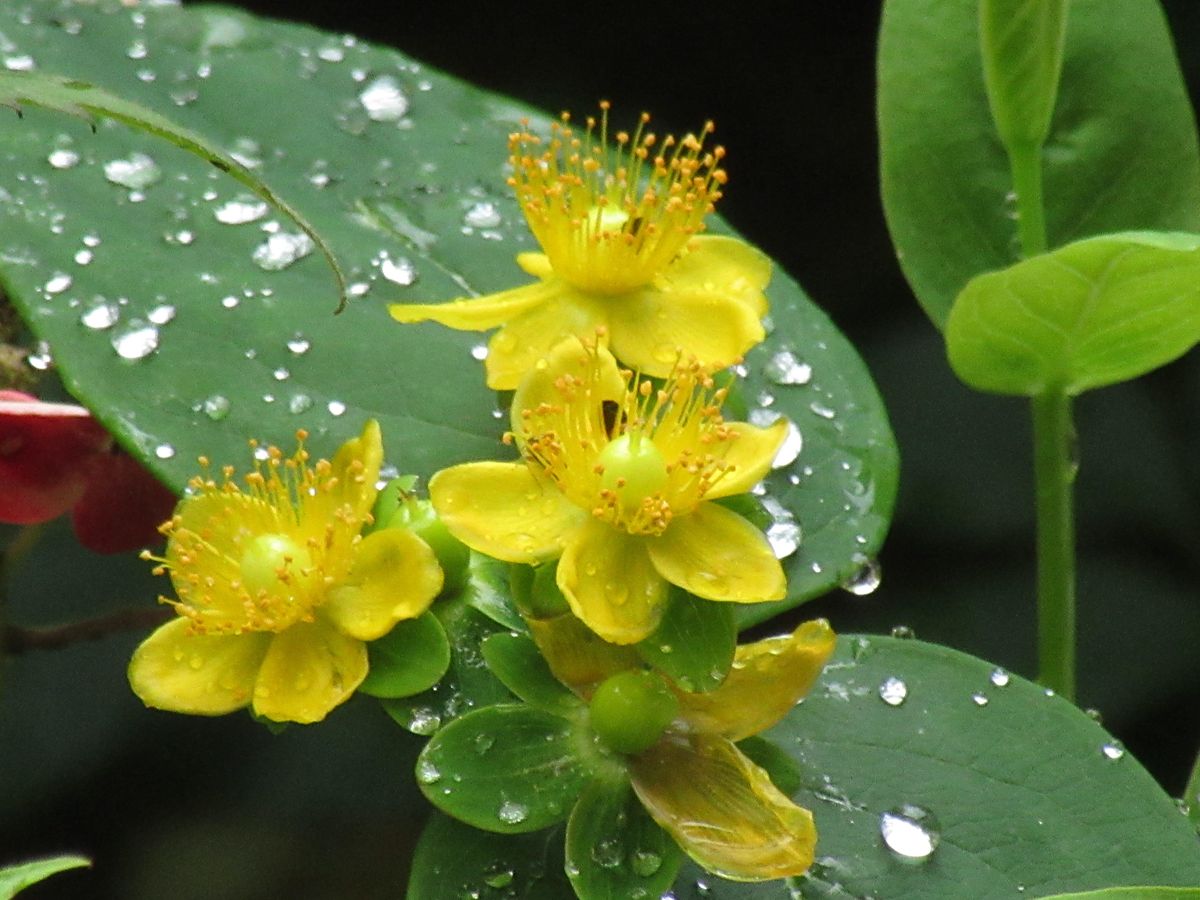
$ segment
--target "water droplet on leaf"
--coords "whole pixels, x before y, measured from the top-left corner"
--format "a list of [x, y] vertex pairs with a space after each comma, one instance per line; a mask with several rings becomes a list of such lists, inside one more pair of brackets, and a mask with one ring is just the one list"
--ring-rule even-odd
[[892, 852], [906, 859], [920, 861], [929, 859], [936, 849], [940, 840], [940, 833], [936, 820], [930, 812], [921, 806], [906, 803], [880, 815], [880, 833], [885, 844]]
[[878, 692], [881, 699], [890, 706], [900, 706], [905, 702], [908, 692], [907, 684], [900, 678], [891, 676], [880, 685]]
[[763, 371], [766, 378], [774, 383], [782, 385], [801, 385], [808, 384], [812, 377], [812, 369], [810, 365], [801, 362], [791, 350], [785, 350], [776, 353], [770, 358], [764, 367]]
[[162, 173], [154, 159], [144, 153], [136, 152], [126, 159], [117, 159], [105, 163], [103, 168], [105, 176], [112, 183], [134, 190], [143, 190], [155, 183], [162, 177]]

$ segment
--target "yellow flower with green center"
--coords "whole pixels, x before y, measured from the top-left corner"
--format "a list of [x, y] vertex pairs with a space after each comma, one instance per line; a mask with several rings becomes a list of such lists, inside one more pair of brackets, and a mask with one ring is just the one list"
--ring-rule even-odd
[[466, 463], [439, 472], [429, 484], [432, 503], [451, 532], [471, 548], [505, 561], [534, 564], [559, 557], [556, 581], [576, 615], [606, 641], [625, 644], [643, 640], [656, 628], [665, 606], [669, 582], [708, 600], [754, 602], [782, 599], [787, 588], [784, 573], [761, 530], [715, 500], [747, 491], [766, 474], [788, 428], [783, 420], [766, 429], [724, 421], [719, 410], [725, 394], [698, 365], [678, 367], [662, 387], [620, 369], [609, 350], [574, 339], [565, 341], [535, 367], [516, 392], [512, 407], [512, 434], [524, 461]]
[[650, 117], [644, 114], [634, 135], [617, 132], [614, 147], [609, 145], [606, 103], [599, 121], [589, 117], [583, 136], [576, 135], [566, 114], [553, 126], [548, 142], [526, 130], [509, 136], [511, 184], [527, 221], [544, 252], [518, 254], [517, 264], [538, 282], [482, 297], [439, 304], [394, 304], [389, 311], [400, 322], [435, 321], [455, 329], [480, 331], [500, 327], [489, 343], [486, 383], [494, 389], [515, 389], [524, 374], [566, 336], [590, 336], [604, 327], [613, 352], [625, 363], [653, 377], [666, 377], [673, 369], [682, 347], [709, 372], [728, 366], [763, 339], [767, 302], [762, 292], [770, 277], [770, 263], [762, 253], [734, 238], [699, 235], [726, 181], [722, 148], [704, 149], [711, 122], [696, 136], [658, 138], [646, 129]]
[[212, 716], [251, 706], [256, 714], [272, 720], [308, 723], [321, 720], [357, 688], [369, 670], [365, 642], [383, 637], [398, 622], [424, 613], [441, 588], [443, 577], [431, 548], [405, 529], [391, 528], [360, 535], [370, 518], [383, 453], [379, 426], [370, 420], [359, 437], [345, 443], [332, 460], [310, 464], [300, 431], [300, 448], [288, 459], [275, 447], [259, 449], [255, 471], [244, 477], [245, 488], [234, 482], [232, 468], [225, 468], [222, 481], [197, 476], [172, 519], [162, 527], [169, 540], [156, 574], [169, 573], [178, 599], [163, 598], [180, 616], [159, 628], [135, 651], [128, 673], [133, 690], [149, 707]]

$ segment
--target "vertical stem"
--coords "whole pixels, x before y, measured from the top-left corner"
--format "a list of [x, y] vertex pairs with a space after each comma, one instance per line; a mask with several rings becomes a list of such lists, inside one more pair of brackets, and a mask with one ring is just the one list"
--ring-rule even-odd
[[1028, 257], [1043, 253], [1047, 249], [1042, 180], [1041, 144], [1014, 144], [1008, 148], [1012, 180], [1016, 203], [1018, 235], [1023, 256]]
[[1055, 389], [1032, 399], [1037, 528], [1038, 637], [1039, 681], [1073, 702], [1075, 694], [1076, 619], [1075, 604], [1075, 537], [1073, 499], [1073, 485], [1076, 469], [1073, 426], [1071, 416], [1071, 399], [1061, 390]]

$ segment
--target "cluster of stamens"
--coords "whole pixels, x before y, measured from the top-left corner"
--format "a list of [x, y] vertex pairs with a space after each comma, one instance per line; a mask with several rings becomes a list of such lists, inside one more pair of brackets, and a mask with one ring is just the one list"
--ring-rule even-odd
[[675, 515], [690, 513], [733, 467], [725, 458], [729, 443], [737, 436], [720, 414], [728, 390], [718, 387], [698, 364], [681, 364], [660, 387], [628, 370], [620, 372], [626, 387], [620, 398], [602, 396], [599, 357], [593, 350], [584, 358], [581, 373], [563, 373], [553, 383], [560, 399], [521, 411], [521, 433], [514, 435], [526, 458], [539, 467], [573, 502], [605, 521], [632, 534], [662, 534]]
[[[339, 479], [326, 459], [311, 465], [303, 444], [307, 433], [298, 431], [298, 450], [288, 458], [276, 447], [250, 442], [255, 455], [255, 470], [244, 476], [244, 488], [235, 481], [233, 466], [223, 467], [219, 481], [206, 473], [211, 463], [202, 456], [199, 461], [204, 473], [191, 479], [181, 508], [159, 530], [169, 539], [165, 557], [143, 553], [141, 558], [156, 561], [155, 574], [170, 574], [179, 599], [159, 598], [189, 620], [194, 633], [240, 633], [248, 631], [280, 631], [297, 622], [311, 620], [327, 589], [346, 573], [364, 521], [348, 503], [339, 501]], [[362, 463], [353, 462], [347, 477], [361, 476]], [[203, 512], [184, 515], [190, 502], [201, 504]], [[306, 515], [306, 508], [319, 507], [319, 515]]]
[[510, 135], [509, 148], [513, 173], [509, 181], [532, 229], [558, 276], [580, 289], [605, 294], [623, 293], [647, 284], [680, 253], [689, 239], [703, 229], [703, 220], [720, 197], [728, 176], [719, 165], [726, 152], [720, 145], [705, 151], [704, 143], [715, 127], [708, 121], [698, 135], [667, 136], [660, 141], [647, 127], [651, 117], [643, 112], [633, 136], [622, 130], [612, 136], [616, 147], [609, 147], [608, 102], [601, 102], [601, 118], [587, 117], [583, 136], [576, 135], [567, 112], [552, 126], [548, 142], [526, 130]]

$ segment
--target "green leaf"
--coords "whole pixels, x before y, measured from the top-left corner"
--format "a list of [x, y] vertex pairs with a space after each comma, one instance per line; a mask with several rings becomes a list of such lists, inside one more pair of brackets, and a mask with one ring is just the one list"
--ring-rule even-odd
[[367, 644], [370, 671], [358, 690], [368, 695], [389, 699], [410, 696], [427, 690], [439, 681], [450, 665], [451, 655], [450, 642], [442, 625], [433, 613], [428, 611], [417, 618], [399, 622], [386, 636]]
[[1067, 13], [1066, 0], [979, 0], [979, 27], [984, 79], [990, 106], [997, 129], [1006, 146], [1023, 145], [1040, 146], [1046, 137], [1054, 108], [1061, 68]]
[[[815, 690], [766, 736], [791, 757], [801, 784], [790, 796], [814, 813], [818, 833], [817, 860], [810, 872], [791, 883], [737, 884], [716, 879], [686, 861], [676, 883], [681, 896], [702, 895], [708, 900], [785, 900], [789, 897], [885, 897], [889, 900], [952, 900], [1046, 895], [1141, 884], [1188, 887], [1200, 884], [1200, 851], [1192, 825], [1142, 767], [1093, 720], [1067, 702], [1036, 685], [959, 652], [914, 640], [845, 635]], [[923, 807], [937, 820], [940, 840], [926, 861], [902, 859], [889, 850], [881, 835], [881, 816], [908, 804]], [[881, 700], [880, 687], [892, 677], [904, 681], [906, 698], [896, 707]], [[527, 869], [515, 849], [500, 856], [519, 873]], [[430, 859], [419, 852], [414, 864], [414, 880]], [[540, 857], [529, 864], [545, 867]]]
[[950, 362], [960, 379], [979, 390], [1033, 396], [1060, 389], [1070, 394], [1135, 378], [1184, 354], [1200, 339], [1200, 236], [1182, 234], [1128, 233], [1084, 240], [972, 280], [957, 299], [947, 322], [946, 337]]
[[634, 897], [658, 897], [671, 887], [684, 856], [670, 836], [648, 816], [626, 780], [612, 782], [594, 781], [583, 793], [571, 814], [566, 833], [566, 870], [579, 900], [627, 900]]
[[478, 897], [482, 900], [569, 900], [575, 896], [564, 870], [563, 830], [559, 828], [530, 834], [504, 835], [478, 830], [435, 811], [424, 828], [416, 848], [406, 900], [441, 900]]
[[[357, 299], [336, 319], [329, 273], [312, 257], [267, 272], [251, 259], [272, 216], [235, 226], [214, 217], [245, 194], [243, 186], [185, 151], [121, 127], [100, 127], [96, 134], [69, 118], [35, 109], [0, 132], [9, 196], [0, 206], [0, 280], [37, 337], [49, 343], [66, 386], [167, 482], [181, 489], [202, 453], [219, 466], [249, 467], [248, 437], [286, 446], [299, 426], [309, 430], [312, 454], [327, 457], [371, 416], [381, 421], [389, 463], [423, 478], [450, 464], [512, 454], [499, 440], [507, 425], [471, 351], [482, 337], [429, 324], [400, 327], [386, 313], [389, 302], [442, 300], [526, 283], [514, 255], [536, 247], [506, 184], [506, 138], [524, 115], [543, 128], [548, 118], [383, 49], [295, 25], [263, 21], [211, 6], [151, 6], [132, 12], [114, 3], [73, 5], [69, 32], [54, 0], [0, 5], [0, 28], [12, 50], [34, 56], [40, 69], [102, 86], [255, 163], [252, 169], [322, 233], [347, 272]], [[746, 360], [745, 397], [770, 393], [776, 402], [750, 410], [760, 418], [781, 414], [793, 419], [804, 449], [766, 481], [785, 533], [798, 522], [805, 540], [786, 560], [791, 599], [752, 610], [740, 622], [757, 621], [839, 584], [881, 546], [896, 494], [897, 452], [879, 396], [855, 350], [784, 272], [776, 272], [768, 289], [774, 331]], [[135, 193], [105, 179], [104, 164], [148, 154], [163, 176]], [[371, 120], [359, 95], [376, 85], [393, 85], [408, 98], [408, 110], [395, 121]], [[121, 321], [104, 330], [80, 324], [100, 296], [116, 307]], [[495, 229], [467, 225], [464, 215], [487, 201], [501, 218]], [[135, 349], [156, 328], [158, 348], [139, 361], [119, 357], [112, 342]], [[57, 148], [78, 155], [78, 164], [56, 169], [47, 160]], [[126, 52], [136, 39], [151, 49], [147, 60], [131, 60]], [[136, 73], [151, 64], [158, 78], [144, 82]]]
[[533, 640], [523, 634], [499, 633], [486, 638], [482, 646], [482, 653], [491, 671], [507, 688], [524, 701], [552, 712], [567, 713], [581, 708], [582, 702], [553, 675]]
[[476, 707], [508, 702], [512, 699], [508, 691], [489, 671], [480, 652], [480, 645], [485, 638], [497, 631], [496, 624], [468, 604], [465, 594], [455, 598], [439, 601], [432, 608], [450, 642], [450, 664], [445, 676], [428, 690], [414, 695], [381, 701], [383, 708], [394, 721], [415, 734], [428, 735], [456, 717]]
[[[976, 3], [949, 0], [888, 0], [884, 8], [878, 61], [881, 174], [885, 212], [896, 251], [914, 293], [934, 323], [943, 328], [954, 298], [971, 277], [1007, 266], [1018, 259], [1012, 204], [1005, 198], [1012, 185], [1005, 150], [995, 135], [983, 81]], [[1157, 3], [1140, 0], [1077, 0], [1070, 4], [1058, 97], [1043, 155], [1047, 234], [1050, 248], [1092, 235], [1133, 229], [1200, 230], [1200, 159], [1193, 115], [1165, 20]]]
[[733, 608], [727, 604], [705, 601], [679, 590], [672, 590], [669, 608], [655, 633], [637, 645], [638, 653], [645, 661], [666, 674], [686, 692], [708, 692], [723, 683], [733, 661], [737, 640]]
[[1190, 900], [1190, 898], [1200, 898], [1200, 888], [1139, 887], [1118, 887], [1078, 893], [1057, 894], [1043, 898], [1041, 900]]
[[526, 626], [514, 604], [509, 579], [510, 565], [472, 550], [469, 567], [469, 580], [464, 592], [464, 599], [466, 603], [498, 624], [508, 629], [521, 632], [526, 631]]
[[737, 742], [738, 748], [757, 765], [767, 771], [773, 784], [786, 794], [794, 793], [802, 786], [802, 779], [795, 761], [781, 748], [770, 741], [757, 735]]
[[25, 104], [83, 117], [95, 128], [94, 117], [111, 119], [163, 139], [201, 158], [239, 182], [285, 215], [311, 239], [326, 259], [335, 277], [339, 296], [338, 312], [344, 308], [348, 296], [345, 276], [335, 256], [323, 238], [303, 216], [280, 197], [245, 165], [200, 134], [180, 126], [165, 116], [83, 81], [35, 72], [0, 71], [0, 105], [9, 106], [21, 114]]
[[88, 858], [76, 855], [65, 855], [56, 857], [36, 860], [0, 867], [0, 900], [9, 900], [28, 887], [60, 872], [72, 869], [91, 866], [91, 862]]
[[588, 736], [580, 721], [524, 705], [500, 705], [472, 711], [441, 729], [424, 748], [417, 764], [417, 780], [428, 799], [439, 809], [475, 827], [502, 833], [523, 833], [539, 830], [567, 819], [578, 796], [594, 775], [595, 764], [600, 758], [597, 751], [587, 752]]

